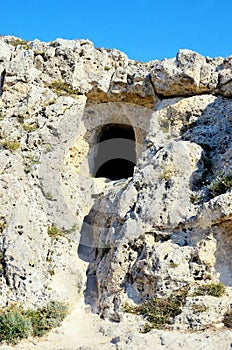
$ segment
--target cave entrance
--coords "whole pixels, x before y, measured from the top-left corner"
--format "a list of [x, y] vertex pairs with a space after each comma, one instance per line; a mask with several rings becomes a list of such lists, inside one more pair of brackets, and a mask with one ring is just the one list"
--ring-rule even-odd
[[107, 178], [111, 180], [117, 180], [133, 176], [134, 167], [136, 163], [136, 150], [135, 135], [133, 127], [131, 125], [123, 124], [106, 124], [101, 128], [99, 135], [98, 144], [96, 148], [96, 153], [94, 165], [94, 175], [96, 178], [103, 177]]

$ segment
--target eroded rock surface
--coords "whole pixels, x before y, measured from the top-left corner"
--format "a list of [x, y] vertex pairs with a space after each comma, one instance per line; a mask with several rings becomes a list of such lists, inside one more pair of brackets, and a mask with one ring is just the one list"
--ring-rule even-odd
[[[173, 295], [182, 289], [187, 289], [188, 293], [181, 312], [172, 322], [175, 329], [204, 329], [213, 325], [222, 327], [223, 315], [230, 309], [232, 289], [231, 241], [232, 237], [232, 194], [230, 178], [232, 170], [232, 121], [231, 58], [207, 58], [189, 50], [180, 50], [174, 59], [142, 63], [130, 60], [125, 54], [117, 50], [96, 49], [89, 40], [57, 40], [51, 43], [43, 43], [37, 40], [25, 43], [12, 37], [0, 37], [0, 140], [1, 160], [0, 187], [1, 209], [0, 213], [1, 287], [0, 303], [3, 307], [9, 302], [22, 302], [26, 305], [44, 305], [51, 299], [66, 300], [74, 305], [80, 296], [85, 295], [85, 302], [91, 304], [94, 312], [119, 322], [124, 316], [122, 308], [126, 303], [137, 304], [154, 297], [162, 298]], [[133, 127], [135, 138], [136, 164], [132, 178], [113, 181], [105, 178], [94, 178], [95, 160], [102, 127], [108, 124], [125, 124]], [[213, 282], [223, 282], [227, 289], [221, 298], [206, 295], [197, 298], [193, 293], [198, 287]], [[127, 349], [126, 341], [115, 348]]]

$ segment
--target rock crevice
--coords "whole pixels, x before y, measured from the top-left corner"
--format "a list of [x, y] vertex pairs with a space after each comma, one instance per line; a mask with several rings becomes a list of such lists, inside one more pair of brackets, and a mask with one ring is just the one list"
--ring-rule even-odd
[[[9, 302], [21, 302], [27, 305], [44, 305], [50, 300], [66, 300], [73, 304], [85, 293], [87, 303], [92, 303], [94, 311], [117, 322], [123, 318], [123, 305], [129, 303], [135, 305], [153, 297], [164, 298], [179, 292], [183, 288], [189, 291], [182, 311], [173, 321], [173, 327], [179, 329], [204, 329], [212, 325], [220, 327], [224, 314], [231, 304], [232, 266], [230, 261], [232, 202], [231, 182], [232, 164], [232, 111], [231, 58], [208, 58], [189, 50], [180, 50], [175, 58], [145, 63], [129, 60], [125, 54], [117, 50], [96, 49], [89, 40], [58, 40], [46, 44], [37, 40], [26, 43], [13, 37], [0, 37], [0, 149], [1, 153], [0, 194], [1, 202], [0, 223], [1, 241], [0, 278], [1, 290], [0, 303], [3, 307]], [[134, 130], [134, 136], [110, 137], [106, 140], [105, 157], [97, 166], [96, 161], [100, 148], [99, 135], [107, 124]], [[219, 282], [224, 283], [227, 292], [220, 298], [204, 295], [197, 299], [194, 294], [198, 287]], [[105, 162], [117, 158], [126, 158], [133, 163], [133, 171], [125, 175], [122, 162], [114, 162], [110, 177], [103, 172], [96, 175]], [[131, 143], [134, 151], [127, 154], [118, 152], [121, 146], [123, 151], [130, 149]], [[208, 311], [198, 312], [203, 302]], [[111, 177], [116, 170], [120, 176]]]

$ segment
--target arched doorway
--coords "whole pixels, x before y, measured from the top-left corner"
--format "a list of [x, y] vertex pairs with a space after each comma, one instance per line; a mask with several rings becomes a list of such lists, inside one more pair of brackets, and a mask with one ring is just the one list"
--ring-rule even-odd
[[99, 135], [98, 144], [96, 148], [96, 153], [94, 165], [94, 176], [98, 178], [99, 177], [104, 177], [113, 180], [118, 180], [123, 178], [127, 178], [133, 176], [134, 167], [136, 163], [136, 151], [135, 134], [132, 126], [125, 124], [105, 124], [102, 128]]

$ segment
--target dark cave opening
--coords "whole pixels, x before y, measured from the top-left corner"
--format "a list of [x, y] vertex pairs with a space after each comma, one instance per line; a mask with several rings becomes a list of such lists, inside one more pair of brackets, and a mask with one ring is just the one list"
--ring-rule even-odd
[[123, 124], [107, 124], [102, 127], [99, 137], [98, 144], [96, 150], [95, 162], [94, 167], [94, 175], [96, 178], [103, 177], [107, 178], [111, 180], [117, 180], [133, 176], [134, 167], [136, 163], [136, 150], [135, 135], [133, 127], [131, 125]]

